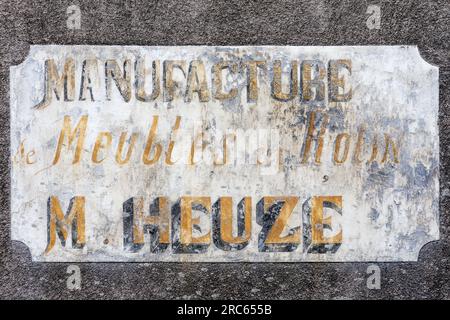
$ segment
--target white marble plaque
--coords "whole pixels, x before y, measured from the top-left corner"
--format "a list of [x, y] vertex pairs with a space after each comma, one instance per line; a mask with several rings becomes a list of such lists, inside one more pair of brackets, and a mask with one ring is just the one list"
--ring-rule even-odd
[[263, 262], [416, 261], [425, 243], [439, 239], [439, 179], [438, 68], [424, 61], [415, 46], [291, 47], [287, 46], [233, 47], [186, 46], [182, 47], [33, 45], [25, 62], [10, 68], [11, 139], [11, 238], [26, 244], [34, 261], [87, 262], [113, 261], [140, 262], [154, 261]]

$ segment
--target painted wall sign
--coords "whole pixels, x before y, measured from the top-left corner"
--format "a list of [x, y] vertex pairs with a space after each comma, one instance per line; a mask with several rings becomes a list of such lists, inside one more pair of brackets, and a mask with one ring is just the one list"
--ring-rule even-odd
[[28, 57], [21, 65], [11, 67], [11, 145], [12, 167], [11, 238], [26, 243], [35, 261], [269, 261], [414, 261], [425, 244], [439, 238], [438, 200], [439, 192], [438, 69], [422, 60], [417, 48], [408, 46], [300, 47], [196, 47], [82, 46], [32, 46]]

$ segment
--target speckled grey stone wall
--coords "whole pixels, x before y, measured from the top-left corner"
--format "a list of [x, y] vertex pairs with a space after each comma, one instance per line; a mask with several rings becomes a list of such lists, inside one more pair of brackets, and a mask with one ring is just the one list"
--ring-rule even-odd
[[[1, 199], [0, 230], [0, 298], [67, 299], [92, 298], [157, 299], [190, 298], [206, 299], [223, 298], [289, 299], [352, 298], [450, 298], [450, 220], [448, 215], [450, 208], [450, 146], [449, 64], [450, 50], [450, 4], [447, 0], [437, 1], [214, 1], [199, 0], [178, 1], [114, 1], [0, 1], [0, 106], [2, 114], [0, 122]], [[68, 263], [32, 263], [26, 246], [10, 241], [9, 86], [9, 66], [20, 63], [27, 55], [30, 44], [177, 45], [401, 45], [405, 44], [418, 45], [424, 59], [440, 67], [440, 167], [441, 184], [440, 197], [441, 241], [427, 244], [421, 251], [418, 263], [381, 263], [381, 290], [369, 290], [366, 285], [368, 263], [158, 263], [132, 264], [118, 263], [81, 263], [82, 290], [68, 291], [66, 284]], [[66, 8], [72, 4], [78, 5], [82, 13], [81, 30], [71, 30], [66, 27]], [[374, 3], [381, 7], [382, 20], [380, 30], [366, 27], [367, 6]]]

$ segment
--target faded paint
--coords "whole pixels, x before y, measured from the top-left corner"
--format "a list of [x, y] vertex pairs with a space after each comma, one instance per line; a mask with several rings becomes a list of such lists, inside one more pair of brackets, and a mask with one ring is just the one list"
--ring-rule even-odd
[[[11, 68], [12, 239], [24, 242], [30, 249], [34, 260], [44, 261], [417, 261], [419, 250], [425, 243], [438, 239], [439, 145], [437, 121], [438, 107], [438, 69], [424, 62], [414, 47], [177, 47], [32, 46], [29, 56], [21, 65]], [[230, 144], [247, 133], [251, 141], [246, 159], [232, 154]]]

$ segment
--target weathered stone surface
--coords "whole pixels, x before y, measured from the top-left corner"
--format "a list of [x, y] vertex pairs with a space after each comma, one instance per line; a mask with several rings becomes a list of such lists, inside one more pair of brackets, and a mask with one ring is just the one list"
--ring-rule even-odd
[[32, 46], [29, 55], [22, 64], [11, 68], [12, 240], [24, 241], [37, 261], [260, 261], [415, 261], [423, 245], [438, 238], [439, 142], [437, 122], [438, 108], [438, 69], [421, 59], [417, 47], [202, 47]]
[[[82, 29], [77, 31], [66, 29], [66, 8], [73, 2], [57, 1], [41, 1], [1, 2], [0, 45], [0, 104], [2, 113], [0, 142], [2, 150], [0, 172], [2, 214], [0, 218], [0, 265], [1, 277], [0, 296], [12, 298], [89, 298], [201, 298], [205, 299], [228, 298], [331, 299], [354, 298], [419, 298], [449, 298], [450, 287], [449, 204], [449, 96], [449, 1], [379, 1], [382, 14], [381, 30], [371, 30], [366, 27], [368, 1], [320, 1], [249, 2], [235, 1], [217, 2], [196, 0], [183, 2], [165, 1], [149, 5], [137, 0], [140, 9], [134, 10], [122, 3], [82, 1], [78, 2], [83, 13]], [[193, 263], [188, 264], [146, 263], [97, 263], [79, 264], [82, 272], [82, 291], [70, 291], [66, 289], [67, 263], [33, 263], [27, 247], [10, 239], [10, 202], [9, 67], [23, 62], [29, 52], [29, 44], [188, 45], [196, 44], [207, 45], [356, 45], [417, 45], [425, 60], [440, 67], [439, 81], [440, 179], [440, 240], [429, 244], [421, 249], [418, 262], [406, 263], [378, 263], [381, 269], [381, 290], [369, 290], [366, 285], [368, 263]]]

